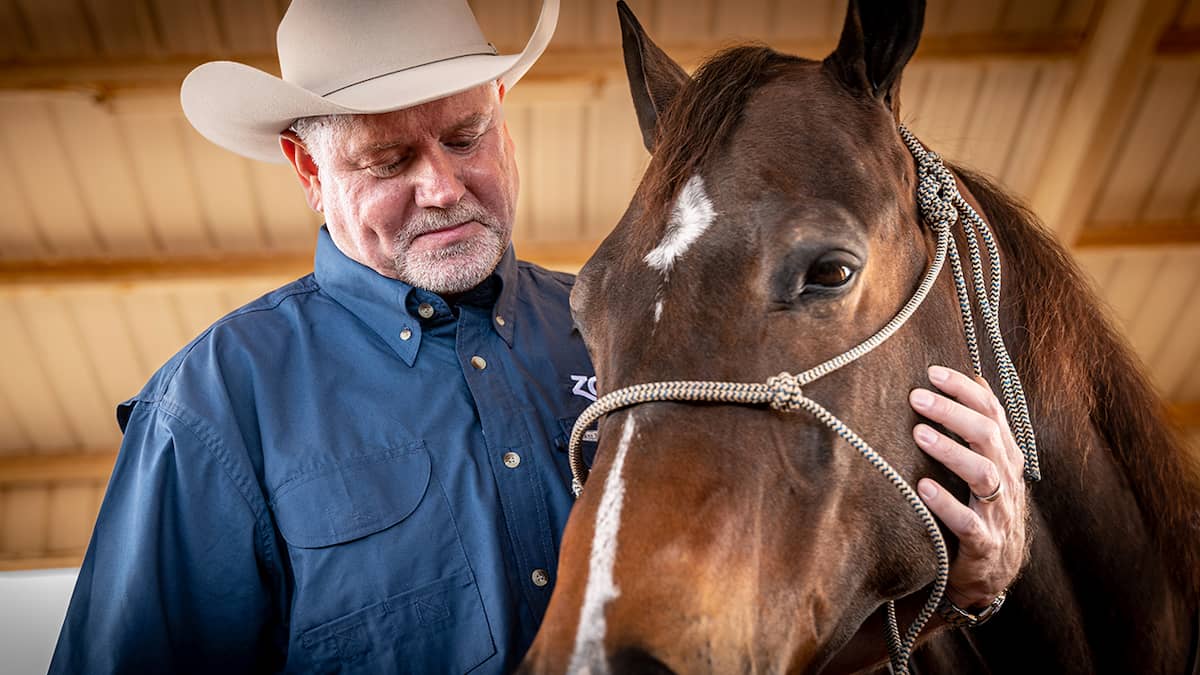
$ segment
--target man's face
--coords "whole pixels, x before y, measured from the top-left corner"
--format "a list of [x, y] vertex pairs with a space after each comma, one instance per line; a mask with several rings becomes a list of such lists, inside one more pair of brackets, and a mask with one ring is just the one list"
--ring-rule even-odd
[[327, 147], [315, 153], [319, 164], [315, 207], [322, 211], [333, 240], [345, 254], [377, 272], [438, 293], [457, 294], [476, 286], [491, 273], [510, 242], [518, 185], [513, 145], [504, 122], [498, 86], [491, 83], [456, 95], [392, 113], [356, 116], [349, 125], [332, 129]]

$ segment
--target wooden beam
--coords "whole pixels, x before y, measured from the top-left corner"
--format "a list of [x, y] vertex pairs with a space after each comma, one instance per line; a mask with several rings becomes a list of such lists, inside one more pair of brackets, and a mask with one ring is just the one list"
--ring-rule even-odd
[[[281, 282], [312, 272], [312, 250], [286, 252], [232, 253], [221, 256], [159, 257], [127, 259], [0, 260], [0, 290], [14, 290], [24, 288], [65, 288], [186, 284], [255, 279], [272, 279]], [[1090, 224], [1084, 227], [1074, 246], [1078, 250], [1170, 248], [1200, 246], [1200, 222], [1171, 221], [1160, 223], [1121, 224]], [[575, 272], [588, 260], [599, 244], [599, 240], [552, 242], [518, 241], [514, 244], [520, 258], [554, 269]]]
[[80, 567], [85, 551], [79, 550], [72, 552], [63, 552], [55, 554], [30, 557], [0, 557], [0, 572]]
[[1083, 228], [1076, 240], [1074, 248], [1078, 250], [1119, 249], [1173, 248], [1200, 246], [1200, 222], [1173, 221], [1172, 222], [1111, 225], [1091, 225]]
[[[313, 251], [265, 252], [251, 254], [238, 253], [219, 256], [165, 257], [128, 259], [96, 259], [26, 260], [0, 261], [0, 290], [13, 290], [22, 288], [163, 285], [264, 278], [283, 281], [302, 276], [313, 270]], [[560, 242], [514, 242], [521, 259], [559, 270], [576, 271], [591, 255], [598, 245], [598, 240]]]
[[1170, 414], [1172, 419], [1179, 428], [1186, 430], [1196, 429], [1200, 428], [1200, 401], [1191, 401], [1173, 403], [1169, 405]]
[[1105, 2], [1094, 30], [1083, 51], [1076, 80], [1031, 200], [1032, 209], [1067, 243], [1074, 243], [1081, 231], [1118, 141], [1118, 136], [1136, 100], [1136, 94], [1155, 53], [1155, 48], [1172, 14], [1173, 4], [1154, 0], [1110, 0]]
[[266, 252], [251, 254], [236, 253], [219, 256], [161, 257], [126, 259], [98, 259], [88, 258], [0, 261], [0, 288], [35, 285], [50, 286], [165, 284], [176, 282], [207, 281], [218, 279], [239, 279], [265, 277], [292, 278], [302, 276], [312, 270], [313, 253], [308, 252]]
[[116, 451], [98, 451], [83, 453], [75, 452], [69, 453], [39, 454], [29, 453], [17, 455], [0, 455], [0, 486], [73, 481], [106, 482], [110, 475], [116, 459]]
[[1161, 56], [1175, 57], [1180, 56], [1193, 56], [1200, 55], [1200, 27], [1174, 27], [1165, 31], [1156, 48], [1156, 53]]
[[[188, 72], [201, 63], [214, 60], [234, 60], [276, 75], [280, 72], [275, 54], [244, 54], [178, 57], [61, 61], [9, 62], [0, 71], [0, 90], [39, 91], [83, 91], [102, 99], [127, 91], [177, 89]], [[924, 61], [978, 59], [1022, 59], [1061, 60], [1074, 58], [1082, 43], [1081, 35], [1071, 32], [1025, 34], [995, 33], [941, 37], [935, 36], [923, 40], [917, 58]], [[619, 47], [567, 48], [552, 46], [526, 76], [527, 81], [593, 78], [625, 73]], [[710, 54], [732, 43], [726, 40], [699, 43], [663, 45], [670, 55], [685, 66], [695, 66]], [[821, 59], [836, 47], [834, 39], [800, 41], [772, 41], [771, 46], [778, 51]]]

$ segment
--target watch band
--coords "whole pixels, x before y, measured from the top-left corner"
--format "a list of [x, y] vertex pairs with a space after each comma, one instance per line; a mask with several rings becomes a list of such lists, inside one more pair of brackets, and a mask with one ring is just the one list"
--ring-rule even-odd
[[961, 628], [972, 628], [983, 624], [996, 614], [1005, 601], [1006, 591], [1000, 593], [994, 600], [981, 610], [977, 612], [971, 612], [958, 607], [944, 594], [937, 608], [940, 616], [950, 625]]

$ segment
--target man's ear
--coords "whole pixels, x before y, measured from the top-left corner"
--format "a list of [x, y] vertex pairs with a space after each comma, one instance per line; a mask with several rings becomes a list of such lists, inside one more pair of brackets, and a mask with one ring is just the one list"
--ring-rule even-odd
[[624, 59], [634, 105], [646, 150], [653, 152], [659, 118], [689, 78], [686, 72], [649, 39], [633, 12], [623, 0], [618, 0], [617, 7], [622, 35]]
[[321, 198], [321, 189], [319, 168], [314, 158], [297, 134], [289, 129], [280, 133], [279, 140], [282, 150], [292, 166], [305, 193], [306, 199], [311, 209], [318, 213], [323, 213]]
[[925, 10], [925, 0], [849, 0], [843, 31], [836, 50], [824, 61], [849, 88], [879, 100], [898, 115], [898, 94], [901, 72], [917, 48], [922, 30]]

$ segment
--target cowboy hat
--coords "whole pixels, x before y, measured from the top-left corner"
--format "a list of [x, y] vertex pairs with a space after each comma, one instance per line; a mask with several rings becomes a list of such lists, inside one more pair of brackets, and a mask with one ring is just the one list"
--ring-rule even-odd
[[197, 131], [214, 143], [249, 158], [278, 163], [286, 161], [278, 142], [278, 135], [301, 117], [335, 114], [381, 113], [402, 109], [447, 96], [499, 79], [510, 89], [533, 64], [547, 46], [557, 23], [559, 0], [545, 0], [535, 29], [521, 54], [501, 55], [486, 41], [466, 0], [293, 0], [276, 31], [281, 78], [240, 63], [224, 61], [206, 63], [193, 70], [182, 83], [181, 102], [186, 117]]

